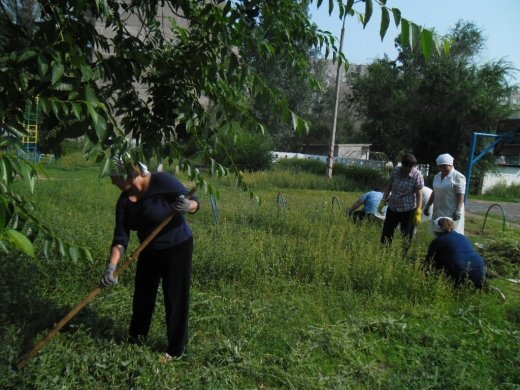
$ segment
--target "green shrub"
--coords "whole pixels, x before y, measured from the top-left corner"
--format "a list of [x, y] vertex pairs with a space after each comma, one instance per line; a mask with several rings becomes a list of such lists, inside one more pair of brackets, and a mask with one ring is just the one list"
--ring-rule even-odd
[[85, 145], [86, 140], [82, 138], [78, 138], [76, 139], [65, 139], [61, 144], [62, 151], [63, 155], [65, 155], [80, 152], [82, 151]]
[[268, 138], [260, 134], [253, 134], [242, 132], [235, 137], [226, 135], [221, 138], [217, 149], [216, 160], [227, 166], [235, 165], [240, 170], [249, 172], [266, 170], [269, 169], [272, 163], [272, 157], [270, 152], [272, 149], [272, 143]]

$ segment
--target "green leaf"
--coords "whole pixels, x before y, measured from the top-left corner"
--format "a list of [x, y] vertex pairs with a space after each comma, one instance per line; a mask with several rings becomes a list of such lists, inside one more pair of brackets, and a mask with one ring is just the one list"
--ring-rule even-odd
[[64, 244], [60, 239], [56, 238], [55, 237], [55, 242], [59, 253], [62, 258], [64, 258], [66, 254], [66, 253], [65, 249]]
[[52, 67], [52, 71], [51, 82], [53, 85], [57, 83], [60, 80], [64, 73], [64, 67], [62, 63], [53, 63]]
[[403, 18], [401, 21], [401, 44], [403, 47], [407, 47], [409, 44], [409, 35], [410, 37], [409, 28], [409, 21]]
[[18, 63], [23, 62], [29, 60], [33, 58], [37, 55], [37, 52], [33, 49], [27, 49], [19, 56], [17, 61]]
[[309, 126], [307, 122], [303, 118], [299, 117], [298, 121], [298, 125], [297, 132], [300, 134], [308, 134], [309, 132]]
[[0, 155], [0, 178], [3, 183], [10, 184], [12, 180], [12, 167], [8, 158]]
[[34, 247], [30, 240], [23, 234], [13, 229], [8, 229], [6, 232], [10, 242], [16, 246], [28, 255], [34, 258], [35, 254]]
[[348, 14], [352, 9], [354, 2], [354, 0], [348, 0], [345, 8], [345, 14]]
[[401, 19], [401, 12], [400, 10], [396, 8], [392, 8], [393, 17], [394, 17], [395, 26], [398, 27], [400, 23]]
[[381, 7], [382, 13], [381, 18], [380, 35], [382, 42], [386, 34], [387, 30], [389, 26], [390, 20], [389, 12], [387, 8], [383, 7], [382, 9]]
[[79, 248], [80, 252], [80, 256], [88, 261], [88, 262], [93, 263], [94, 260], [90, 251], [86, 248]]
[[437, 53], [439, 55], [441, 54], [441, 50], [443, 43], [440, 38], [437, 34], [434, 33], [432, 34], [433, 38], [434, 46]]
[[446, 39], [444, 39], [443, 43], [443, 47], [444, 53], [445, 55], [449, 55], [449, 54], [451, 50], [451, 42]]
[[78, 103], [74, 102], [72, 104], [72, 110], [74, 114], [77, 119], [81, 119], [82, 115], [82, 105]]
[[102, 167], [102, 169], [100, 175], [102, 177], [107, 176], [111, 171], [113, 167], [113, 163], [111, 159], [112, 158], [106, 157], [103, 162]]
[[70, 83], [63, 82], [59, 82], [55, 84], [52, 89], [54, 90], [61, 91], [69, 91], [73, 90], [74, 86]]
[[93, 90], [90, 86], [87, 86], [85, 89], [85, 98], [89, 105], [90, 106], [96, 107], [98, 103], [98, 100]]
[[70, 246], [68, 252], [69, 256], [73, 262], [77, 262], [80, 256], [79, 248], [78, 248], [74, 246]]
[[46, 236], [44, 240], [44, 244], [43, 249], [44, 256], [47, 260], [49, 257], [49, 252], [51, 248], [52, 244], [52, 238], [51, 238], [48, 236]]
[[96, 125], [99, 117], [99, 115], [94, 106], [89, 102], [87, 102], [87, 108], [90, 115], [94, 124], [95, 125]]
[[365, 0], [365, 12], [363, 20], [363, 27], [366, 27], [372, 15], [373, 11], [373, 5], [372, 0]]
[[431, 56], [433, 47], [433, 34], [431, 30], [426, 29], [422, 29], [421, 34], [421, 47], [423, 54], [425, 58], [429, 58]]
[[421, 29], [421, 27], [414, 23], [411, 23], [410, 35], [409, 39], [410, 45], [413, 51], [420, 43]]
[[46, 56], [40, 55], [38, 57], [38, 67], [39, 75], [42, 77], [46, 75], [48, 71], [49, 67], [49, 65], [45, 57]]
[[34, 169], [31, 165], [27, 163], [28, 164], [23, 164], [22, 168], [22, 176], [29, 184], [31, 194], [32, 192], [33, 194], [34, 190], [36, 179], [36, 173]]
[[82, 73], [81, 82], [91, 81], [93, 74], [92, 68], [90, 66], [86, 65], [81, 65], [80, 70], [81, 68], [81, 75]]
[[53, 112], [56, 117], [59, 117], [60, 109], [59, 104], [56, 100], [52, 99], [53, 100], [50, 100], [51, 107]]
[[40, 97], [39, 102], [39, 106], [42, 111], [46, 114], [50, 113], [49, 112], [49, 110], [48, 99], [46, 98]]
[[98, 118], [94, 125], [96, 133], [100, 141], [105, 141], [107, 137], [107, 123], [103, 115], [98, 114]]
[[329, 0], [329, 9], [328, 11], [330, 16], [332, 14], [334, 6], [334, 0]]

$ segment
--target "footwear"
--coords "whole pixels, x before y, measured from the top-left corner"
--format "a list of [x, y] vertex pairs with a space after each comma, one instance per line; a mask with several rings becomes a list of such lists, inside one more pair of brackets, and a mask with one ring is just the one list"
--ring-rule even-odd
[[159, 358], [159, 363], [167, 363], [175, 359], [174, 357], [165, 352], [166, 353], [161, 354]]

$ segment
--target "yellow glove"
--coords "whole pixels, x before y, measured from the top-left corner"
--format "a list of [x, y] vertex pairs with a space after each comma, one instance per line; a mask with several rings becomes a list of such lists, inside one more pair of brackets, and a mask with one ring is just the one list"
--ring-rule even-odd
[[383, 210], [386, 205], [387, 205], [387, 201], [385, 200], [381, 200], [379, 205], [378, 208], [378, 212], [381, 214], [383, 214]]
[[422, 215], [423, 211], [422, 208], [418, 207], [416, 210], [416, 212], [414, 218], [414, 223], [417, 225], [421, 223], [422, 221]]

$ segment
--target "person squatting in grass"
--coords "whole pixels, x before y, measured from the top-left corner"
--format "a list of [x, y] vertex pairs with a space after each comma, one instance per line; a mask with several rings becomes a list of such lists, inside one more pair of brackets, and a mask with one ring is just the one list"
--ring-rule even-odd
[[[439, 171], [435, 176], [433, 182], [433, 191], [428, 202], [424, 208], [424, 213], [427, 217], [430, 212], [430, 208], [433, 203], [434, 207], [432, 217], [432, 221], [438, 218], [442, 216], [450, 216], [455, 223], [455, 231], [464, 235], [464, 221], [465, 217], [464, 206], [464, 199], [466, 183], [466, 179], [464, 175], [455, 169], [453, 165], [455, 159], [449, 154], [445, 153], [438, 156], [436, 161]], [[435, 227], [432, 222], [432, 231], [435, 231]]]
[[429, 247], [426, 259], [427, 264], [432, 266], [437, 270], [444, 272], [449, 278], [453, 280], [456, 286], [460, 285], [467, 279], [471, 280], [477, 288], [483, 287], [485, 281], [486, 267], [486, 262], [475, 249], [470, 240], [462, 234], [455, 231], [455, 225], [453, 219], [449, 217], [440, 217], [434, 220], [435, 233], [437, 237], [432, 241]]
[[383, 244], [391, 243], [395, 230], [399, 225], [402, 234], [410, 243], [414, 235], [416, 225], [420, 224], [422, 217], [422, 189], [424, 185], [424, 180], [422, 174], [416, 167], [417, 161], [414, 155], [407, 154], [402, 157], [401, 166], [396, 167], [392, 172], [389, 182], [384, 191], [382, 199], [379, 206], [379, 212], [381, 213], [385, 205], [388, 205], [380, 242]]
[[[383, 197], [383, 193], [381, 189], [375, 189], [365, 193], [351, 206], [347, 212], [348, 217], [352, 217], [355, 222], [359, 222], [365, 219], [371, 222], [375, 221], [382, 222], [384, 218], [384, 214], [378, 212], [378, 207]], [[356, 209], [363, 205], [363, 209], [361, 211]]]
[[144, 341], [148, 334], [156, 301], [159, 284], [161, 280], [165, 307], [168, 348], [163, 358], [167, 360], [173, 357], [180, 357], [185, 352], [188, 341], [188, 324], [189, 300], [192, 272], [193, 233], [183, 215], [187, 213], [193, 214], [198, 211], [200, 204], [196, 197], [186, 198], [189, 191], [177, 178], [166, 172], [150, 173], [145, 165], [139, 162], [135, 166], [120, 159], [114, 159], [115, 168], [111, 174], [112, 183], [122, 191], [116, 204], [115, 223], [110, 259], [101, 281], [104, 286], [110, 286], [117, 283], [114, 272], [129, 242], [131, 230], [137, 231], [138, 240], [142, 243], [164, 219], [176, 212], [173, 218], [139, 255], [135, 276], [135, 288], [133, 298], [133, 309], [129, 331], [131, 342]]

